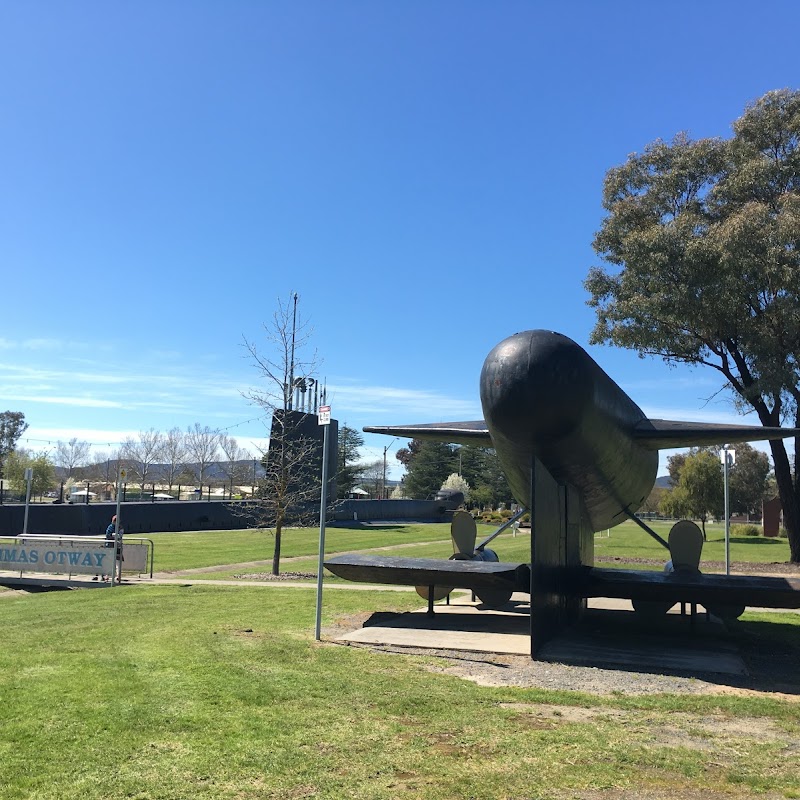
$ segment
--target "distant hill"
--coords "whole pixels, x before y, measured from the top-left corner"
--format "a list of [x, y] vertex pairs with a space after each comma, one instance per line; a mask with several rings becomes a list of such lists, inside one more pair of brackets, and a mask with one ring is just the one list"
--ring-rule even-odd
[[670, 475], [658, 476], [654, 484], [655, 488], [672, 489], [672, 480]]
[[[236, 462], [236, 472], [243, 478], [242, 483], [246, 484], [252, 480], [254, 465], [257, 480], [264, 476], [264, 468], [260, 461], [255, 459], [247, 459]], [[99, 466], [89, 467], [77, 467], [73, 469], [73, 478], [77, 481], [104, 481], [105, 463]], [[205, 481], [220, 482], [227, 482], [230, 465], [226, 462], [212, 463], [207, 468]], [[152, 464], [148, 470], [147, 483], [161, 483], [168, 471], [168, 466], [163, 464]], [[55, 467], [56, 480], [65, 480], [67, 476], [67, 470], [61, 467]], [[112, 481], [116, 470], [116, 462], [110, 460], [107, 472]], [[191, 474], [197, 472], [197, 464], [188, 463], [184, 465], [187, 472]], [[130, 483], [136, 483], [134, 478]]]

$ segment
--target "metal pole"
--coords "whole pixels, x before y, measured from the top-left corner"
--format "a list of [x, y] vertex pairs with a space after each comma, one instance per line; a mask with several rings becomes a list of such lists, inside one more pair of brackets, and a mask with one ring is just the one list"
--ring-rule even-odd
[[730, 575], [730, 525], [729, 502], [729, 452], [727, 448], [723, 448], [724, 459], [723, 463], [724, 483], [724, 503], [725, 525], [725, 565], [726, 575]]
[[288, 410], [292, 410], [292, 396], [291, 394], [294, 390], [294, 369], [295, 347], [296, 325], [296, 317], [298, 294], [295, 292], [293, 299], [294, 306], [293, 311], [292, 333], [290, 362], [289, 383]]
[[388, 446], [385, 446], [383, 452], [383, 471], [382, 482], [381, 499], [385, 499], [386, 493], [386, 483], [387, 461], [387, 456]]
[[[125, 485], [123, 481], [126, 476], [125, 470], [118, 470], [117, 483], [116, 511], [115, 518], [114, 541], [114, 546], [112, 558], [111, 577], [111, 586], [114, 587], [116, 580], [116, 572], [117, 568], [116, 559], [116, 555], [117, 549], [120, 545], [121, 509], [122, 495], [125, 490]], [[121, 576], [121, 564], [120, 566], [120, 578]]]
[[324, 549], [325, 545], [325, 519], [327, 500], [328, 444], [329, 430], [330, 425], [324, 425], [323, 439], [322, 484], [320, 512], [318, 571], [316, 606], [315, 640], [319, 641], [321, 637], [321, 620], [322, 602]]
[[23, 527], [22, 535], [27, 535], [30, 499], [32, 482], [33, 472], [32, 468], [26, 468], [25, 473], [25, 478], [27, 486], [26, 489], [26, 496]]

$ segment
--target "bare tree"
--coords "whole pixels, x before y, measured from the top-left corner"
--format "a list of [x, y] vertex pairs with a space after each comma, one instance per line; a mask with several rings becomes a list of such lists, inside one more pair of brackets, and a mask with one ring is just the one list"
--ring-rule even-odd
[[82, 471], [83, 476], [88, 480], [109, 482], [111, 470], [109, 458], [107, 453], [103, 451], [91, 452], [89, 462], [85, 466]]
[[140, 431], [137, 440], [129, 437], [123, 442], [121, 449], [122, 457], [126, 462], [131, 473], [131, 477], [139, 482], [142, 494], [144, 494], [147, 479], [152, 473], [154, 464], [158, 463], [161, 457], [163, 438], [161, 433], [152, 428], [147, 431]]
[[102, 451], [92, 451], [88, 465], [77, 469], [75, 477], [79, 476], [85, 480], [91, 481], [102, 485], [101, 491], [106, 499], [113, 499], [115, 495], [113, 487], [117, 480], [118, 470], [120, 466], [119, 451], [106, 452]]
[[86, 464], [89, 458], [90, 448], [90, 444], [85, 441], [80, 441], [76, 438], [72, 438], [68, 442], [58, 441], [54, 460], [57, 465], [67, 470], [67, 478], [72, 477], [73, 470], [77, 467]]
[[240, 446], [234, 437], [223, 434], [220, 437], [220, 448], [224, 457], [220, 462], [220, 467], [224, 473], [229, 484], [231, 493], [233, 493], [233, 486], [247, 482], [250, 478], [252, 473], [251, 460], [251, 453]]
[[285, 304], [280, 300], [271, 321], [263, 325], [268, 351], [268, 356], [253, 342], [244, 339], [244, 344], [263, 382], [263, 387], [249, 392], [246, 396], [271, 416], [269, 449], [262, 456], [265, 473], [258, 486], [259, 505], [247, 510], [256, 524], [274, 530], [273, 574], [279, 575], [282, 531], [289, 521], [301, 524], [315, 514], [312, 501], [319, 499], [320, 479], [318, 467], [321, 463], [321, 443], [316, 431], [317, 421], [315, 416], [293, 408], [292, 395], [295, 388], [306, 388], [316, 368], [316, 352], [307, 355], [311, 332], [306, 322], [297, 320], [298, 295], [293, 293]]
[[206, 480], [210, 466], [219, 460], [219, 446], [220, 432], [211, 430], [208, 426], [201, 427], [198, 422], [187, 429], [185, 440], [187, 456], [190, 461], [199, 484], [200, 495], [202, 496], [203, 485]]
[[165, 434], [162, 443], [163, 479], [168, 485], [170, 493], [179, 476], [185, 471], [187, 453], [186, 436], [178, 427], [174, 427]]
[[368, 488], [372, 497], [381, 499], [384, 492], [384, 463], [382, 458], [376, 461], [358, 465], [361, 469], [361, 476], [363, 484]]

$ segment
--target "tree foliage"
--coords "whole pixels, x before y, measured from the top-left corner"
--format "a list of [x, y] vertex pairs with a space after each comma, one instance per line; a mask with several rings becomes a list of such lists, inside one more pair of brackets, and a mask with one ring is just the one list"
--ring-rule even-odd
[[481, 507], [513, 502], [513, 497], [494, 449], [472, 445], [457, 446], [446, 444], [412, 439], [407, 447], [397, 451], [396, 457], [406, 467], [407, 473], [404, 482], [404, 490], [407, 497], [425, 498], [436, 492], [448, 475], [456, 471], [470, 486], [470, 502]]
[[501, 503], [511, 504], [513, 498], [505, 476], [500, 466], [495, 450], [491, 448], [465, 445], [459, 448], [458, 453], [460, 460], [461, 474], [472, 487], [470, 497], [471, 502], [482, 507], [489, 505], [496, 506]]
[[28, 427], [23, 412], [8, 411], [0, 412], [0, 478], [4, 477], [4, 466], [7, 458], [15, 450], [18, 440]]
[[662, 501], [668, 490], [660, 487], [654, 486], [650, 493], [641, 506], [639, 510], [640, 512], [649, 513], [656, 513], [660, 510]]
[[364, 444], [364, 439], [360, 432], [344, 423], [339, 429], [338, 438], [337, 469], [336, 482], [338, 499], [344, 498], [351, 492], [358, 482], [363, 470], [363, 465], [359, 464], [360, 449]]
[[[606, 174], [602, 201], [607, 212], [593, 247], [613, 269], [591, 268], [585, 284], [598, 315], [591, 342], [608, 342], [675, 363], [701, 364], [717, 371], [742, 408], [753, 409], [764, 426], [778, 426], [788, 417], [797, 428], [800, 423], [800, 158], [800, 91], [771, 91], [748, 107], [743, 116], [734, 123], [732, 139], [693, 139], [681, 133], [668, 143], [658, 140]], [[800, 496], [783, 441], [770, 442], [777, 482], [789, 535], [792, 561], [800, 561]]]
[[45, 492], [51, 489], [56, 485], [55, 468], [47, 453], [41, 453], [33, 454], [23, 449], [18, 449], [9, 454], [7, 461], [7, 476], [13, 492], [23, 497], [27, 490], [24, 470], [32, 468], [31, 496], [41, 498]]
[[404, 481], [404, 489], [406, 496], [416, 499], [428, 499], [437, 492], [446, 478], [458, 466], [454, 446], [446, 443], [412, 439], [407, 449], [400, 449], [395, 456], [404, 463], [407, 471]]
[[717, 455], [710, 449], [693, 450], [684, 460], [676, 486], [662, 498], [661, 509], [668, 516], [678, 517], [685, 516], [701, 520], [704, 539], [706, 535], [705, 523], [709, 516], [717, 517], [722, 516], [724, 509], [724, 494], [722, 466]]
[[735, 445], [736, 459], [735, 463], [729, 470], [729, 504], [731, 512], [752, 515], [760, 515], [762, 503], [765, 498], [771, 469], [768, 456], [764, 453], [745, 443]]

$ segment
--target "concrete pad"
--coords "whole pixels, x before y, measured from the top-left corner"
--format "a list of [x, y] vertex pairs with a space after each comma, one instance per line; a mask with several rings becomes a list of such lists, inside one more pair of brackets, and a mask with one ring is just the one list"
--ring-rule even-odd
[[472, 603], [469, 593], [452, 598], [450, 605], [436, 604], [434, 617], [428, 616], [426, 608], [381, 620], [380, 625], [369, 625], [345, 635], [339, 640], [355, 643], [436, 649], [450, 649], [462, 651], [520, 655], [530, 655], [529, 619], [528, 595], [513, 596], [511, 602], [502, 610], [486, 609], [479, 603]]
[[[735, 645], [720, 637], [725, 635], [724, 627], [699, 616], [694, 622], [676, 612], [658, 622], [647, 621], [635, 613], [628, 600], [596, 599], [581, 625], [551, 640], [540, 650], [539, 659], [567, 664], [600, 666], [643, 672], [694, 674], [715, 673], [745, 675], [746, 669]], [[369, 625], [345, 635], [339, 640], [353, 643], [506, 655], [530, 655], [530, 621], [527, 595], [516, 595], [503, 610], [485, 609], [478, 603], [473, 603], [468, 593], [451, 601], [451, 605], [437, 604], [432, 618], [422, 609], [388, 618], [382, 615], [379, 624]]]

